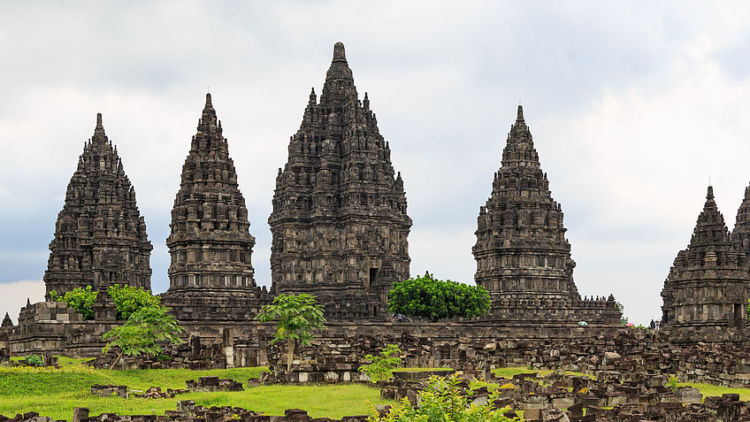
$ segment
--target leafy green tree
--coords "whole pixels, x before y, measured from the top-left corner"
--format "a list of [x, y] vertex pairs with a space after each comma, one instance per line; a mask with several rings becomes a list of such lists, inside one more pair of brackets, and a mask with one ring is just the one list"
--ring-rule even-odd
[[115, 364], [125, 355], [130, 356], [138, 356], [142, 355], [153, 356], [162, 353], [162, 343], [180, 344], [183, 342], [178, 335], [184, 331], [173, 316], [167, 313], [169, 308], [158, 305], [142, 308], [132, 313], [125, 323], [103, 334], [103, 338], [108, 341], [102, 352], [106, 353], [113, 347], [120, 347], [120, 352], [110, 368], [114, 368]]
[[389, 293], [388, 311], [394, 314], [402, 314], [407, 316], [428, 318], [434, 321], [440, 319], [458, 317], [472, 317], [485, 315], [490, 307], [490, 296], [486, 289], [480, 286], [473, 286], [448, 280], [444, 281], [436, 279], [426, 271], [424, 276], [410, 279], [395, 283]]
[[119, 320], [127, 320], [131, 314], [144, 307], [156, 306], [160, 305], [160, 297], [152, 295], [151, 290], [144, 290], [143, 288], [125, 285], [114, 284], [108, 287], [108, 293], [115, 304], [117, 311], [116, 318]]
[[392, 344], [388, 344], [384, 350], [380, 351], [379, 356], [374, 356], [368, 353], [365, 357], [365, 360], [371, 362], [370, 364], [359, 367], [359, 372], [365, 372], [373, 383], [390, 380], [393, 376], [393, 370], [401, 365], [402, 361], [400, 357], [401, 353], [402, 353], [398, 345]]
[[427, 388], [419, 396], [419, 405], [414, 408], [406, 397], [390, 409], [387, 414], [381, 417], [375, 409], [367, 421], [372, 422], [507, 422], [518, 421], [517, 417], [512, 419], [503, 415], [504, 409], [494, 409], [494, 402], [499, 396], [500, 389], [496, 389], [490, 396], [486, 404], [478, 404], [470, 403], [466, 393], [459, 386], [461, 381], [456, 373], [448, 378], [433, 376], [429, 379]]
[[77, 288], [71, 291], [67, 292], [62, 296], [58, 295], [56, 291], [52, 290], [50, 293], [50, 298], [54, 301], [62, 301], [77, 312], [82, 315], [83, 320], [92, 320], [94, 317], [93, 305], [98, 295], [98, 292], [92, 290], [92, 286], [87, 286], [84, 288]]
[[294, 295], [282, 294], [275, 297], [273, 303], [264, 306], [261, 312], [256, 318], [263, 322], [277, 321], [277, 327], [272, 344], [282, 341], [288, 341], [287, 371], [291, 370], [295, 343], [299, 342], [301, 346], [309, 345], [313, 338], [313, 330], [325, 328], [325, 320], [322, 307], [318, 305], [315, 296], [304, 294]]

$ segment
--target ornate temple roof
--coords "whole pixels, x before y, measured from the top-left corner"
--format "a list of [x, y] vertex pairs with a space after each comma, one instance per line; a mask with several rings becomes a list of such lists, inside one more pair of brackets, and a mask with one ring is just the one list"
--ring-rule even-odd
[[565, 237], [561, 207], [552, 197], [546, 173], [542, 171], [531, 133], [524, 119], [523, 108], [519, 104], [515, 123], [511, 126], [502, 155], [501, 166], [494, 176], [491, 196], [481, 209], [478, 219], [477, 242], [473, 249], [478, 268], [475, 278], [478, 284], [485, 286], [491, 293], [504, 294], [514, 293], [532, 295], [544, 294], [578, 299], [578, 293], [571, 276], [575, 264], [570, 257], [570, 246]]
[[135, 191], [124, 171], [124, 167], [116, 149], [105, 134], [101, 114], [97, 114], [97, 119], [93, 137], [85, 143], [84, 150], [79, 159], [77, 168], [68, 185], [63, 209], [59, 213], [55, 229], [55, 236], [50, 245], [50, 255], [47, 270], [44, 277], [48, 294], [52, 289], [60, 293], [91, 284], [97, 289], [100, 284], [119, 283], [150, 288], [150, 274], [149, 258], [152, 246], [147, 237], [145, 221], [140, 215], [136, 202]]
[[243, 196], [239, 189], [234, 162], [229, 155], [227, 139], [223, 137], [222, 125], [218, 118], [209, 92], [198, 124], [196, 133], [192, 138], [190, 150], [182, 169], [180, 189], [176, 195], [172, 211], [171, 233], [167, 239], [167, 244], [173, 257], [169, 272], [170, 276], [170, 290], [180, 287], [197, 286], [219, 287], [224, 286], [249, 287], [255, 285], [251, 260], [251, 255], [255, 240], [249, 231], [248, 213]]

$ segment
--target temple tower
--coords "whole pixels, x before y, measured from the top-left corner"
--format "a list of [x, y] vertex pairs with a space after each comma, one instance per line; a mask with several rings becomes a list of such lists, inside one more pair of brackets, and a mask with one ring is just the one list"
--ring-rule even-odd
[[477, 262], [475, 282], [489, 291], [493, 302], [489, 318], [520, 323], [575, 324], [581, 321], [599, 325], [618, 325], [621, 313], [613, 296], [581, 299], [572, 275], [575, 264], [570, 255], [570, 246], [565, 236], [561, 206], [552, 198], [546, 173], [542, 171], [529, 128], [524, 121], [523, 110], [519, 105], [516, 121], [511, 127], [502, 155], [501, 166], [494, 176], [491, 195], [485, 205], [481, 207], [478, 219], [477, 241], [472, 251]]
[[251, 256], [255, 240], [249, 231], [248, 212], [238, 184], [234, 163], [228, 152], [228, 141], [223, 136], [222, 127], [212, 103], [211, 94], [206, 94], [206, 102], [182, 170], [180, 188], [176, 196], [172, 211], [171, 233], [167, 239], [167, 244], [171, 257], [171, 263], [168, 271], [170, 286], [164, 297], [164, 303], [173, 308], [173, 312], [180, 320], [227, 319], [251, 319], [259, 309], [258, 299], [262, 294], [255, 282]]
[[736, 217], [736, 221], [734, 229], [732, 232], [732, 238], [740, 247], [747, 256], [750, 256], [750, 186], [746, 187], [743, 200], [738, 210]]
[[746, 256], [739, 245], [731, 239], [727, 227], [714, 199], [713, 188], [709, 185], [704, 208], [698, 218], [690, 243], [687, 248], [679, 252], [665, 282], [662, 296], [664, 301], [662, 322], [665, 327], [745, 327], [750, 271]]
[[68, 185], [63, 209], [59, 213], [55, 228], [55, 235], [49, 247], [51, 252], [44, 277], [47, 299], [53, 290], [60, 294], [89, 285], [96, 290], [109, 284], [119, 283], [150, 289], [151, 270], [149, 262], [152, 246], [147, 237], [145, 222], [137, 207], [134, 189], [124, 171], [122, 161], [104, 131], [101, 114], [97, 114], [96, 126], [93, 137], [85, 143], [83, 152], [79, 158], [78, 166]]
[[524, 120], [522, 107], [518, 106], [517, 120], [511, 127], [502, 156], [501, 167], [495, 174], [491, 196], [485, 206], [481, 207], [478, 219], [477, 241], [472, 251], [477, 262], [476, 282], [487, 289], [495, 299], [506, 298], [544, 298], [571, 300], [580, 298], [572, 277], [575, 264], [570, 255], [570, 246], [565, 236], [561, 206], [552, 198], [546, 173], [541, 170], [538, 154], [534, 147], [530, 131]]
[[299, 130], [290, 139], [287, 164], [278, 173], [272, 211], [269, 221], [273, 237], [271, 259], [273, 291], [277, 293], [311, 293], [324, 305], [328, 318], [350, 319], [379, 317], [383, 315], [386, 296], [392, 283], [409, 277], [408, 235], [412, 223], [406, 212], [407, 206], [402, 177], [395, 173], [390, 158], [390, 147], [379, 131], [375, 115], [370, 108], [368, 95], [360, 102], [342, 43], [336, 43], [319, 101], [314, 91], [310, 93]]

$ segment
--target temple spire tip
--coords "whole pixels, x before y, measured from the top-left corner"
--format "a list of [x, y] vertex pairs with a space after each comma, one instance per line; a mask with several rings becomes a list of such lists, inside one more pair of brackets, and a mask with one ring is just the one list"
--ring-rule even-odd
[[713, 187], [709, 183], [707, 190], [707, 194], [706, 199], [709, 200], [714, 199]]
[[517, 110], [517, 122], [523, 122], [524, 120], [523, 110], [523, 106], [519, 104]]
[[208, 92], [206, 94], [206, 102], [205, 106], [208, 107], [212, 107], [212, 101], [211, 94], [212, 93]]
[[345, 50], [344, 44], [341, 42], [336, 42], [334, 46], [333, 59], [333, 61], [346, 61]]

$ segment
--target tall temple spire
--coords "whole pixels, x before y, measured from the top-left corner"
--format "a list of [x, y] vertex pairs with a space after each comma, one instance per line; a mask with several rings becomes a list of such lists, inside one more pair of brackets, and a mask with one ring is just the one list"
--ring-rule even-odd
[[237, 320], [251, 318], [259, 309], [260, 289], [256, 286], [251, 258], [255, 240], [249, 231], [250, 224], [244, 198], [239, 189], [234, 162], [229, 155], [227, 141], [223, 136], [212, 101], [211, 93], [207, 93], [205, 105], [182, 170], [180, 188], [176, 195], [172, 212], [171, 232], [166, 242], [172, 259], [169, 271], [170, 286], [164, 297], [164, 303], [173, 308], [173, 312], [181, 321], [206, 319]]
[[538, 153], [534, 147], [532, 137], [524, 120], [522, 106], [518, 105], [516, 122], [511, 127], [502, 156], [501, 166], [494, 179], [492, 193], [485, 206], [481, 208], [478, 220], [477, 241], [473, 251], [478, 267], [475, 277], [476, 283], [488, 289], [495, 298], [522, 295], [529, 297], [563, 298], [567, 300], [581, 299], [571, 276], [575, 264], [570, 255], [570, 245], [566, 239], [562, 213], [559, 205], [552, 197], [545, 174], [540, 167]]
[[663, 312], [662, 322], [667, 326], [718, 327], [734, 326], [743, 328], [746, 318], [746, 310], [750, 280], [750, 269], [747, 258], [740, 245], [730, 237], [727, 227], [714, 199], [713, 187], [708, 185], [705, 204], [697, 219], [688, 247], [677, 254], [662, 291], [663, 304], [662, 308]]
[[[494, 174], [491, 196], [480, 210], [477, 222], [476, 243], [472, 250], [477, 266], [475, 282], [489, 291], [492, 298], [490, 317], [506, 321], [512, 320], [525, 322], [574, 324], [581, 320], [596, 324], [618, 324], [622, 313], [617, 308], [614, 300], [594, 299], [582, 300], [573, 279], [574, 262], [571, 257], [569, 244], [565, 236], [561, 206], [552, 198], [546, 173], [542, 171], [531, 133], [524, 120], [523, 109], [519, 104], [515, 122], [511, 127], [503, 150], [500, 169]], [[539, 313], [535, 310], [550, 308], [566, 310], [557, 314]]]
[[736, 220], [734, 228], [732, 232], [732, 239], [745, 253], [750, 258], [750, 186], [746, 186], [744, 193], [744, 196], [736, 215]]
[[333, 56], [318, 103], [312, 90], [299, 130], [290, 138], [288, 161], [278, 176], [273, 201], [273, 211], [269, 219], [273, 236], [271, 261], [273, 289], [276, 293], [310, 293], [318, 296], [329, 318], [363, 318], [383, 315], [385, 311], [385, 296], [392, 283], [408, 278], [409, 262], [407, 237], [411, 226], [402, 179], [397, 177], [390, 160], [390, 149], [378, 129], [375, 115], [369, 108], [369, 97], [360, 103], [342, 43], [336, 43]]
[[50, 245], [50, 256], [44, 278], [48, 298], [52, 289], [61, 295], [78, 287], [93, 286], [96, 290], [101, 286], [115, 283], [132, 285], [149, 289], [151, 272], [149, 261], [152, 246], [147, 237], [145, 223], [137, 208], [134, 190], [125, 174], [120, 157], [105, 133], [101, 113], [97, 113], [93, 138], [85, 145], [67, 189], [64, 208], [59, 213], [55, 230], [55, 236]]

